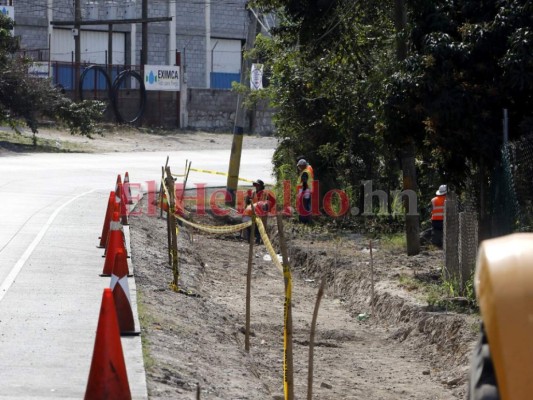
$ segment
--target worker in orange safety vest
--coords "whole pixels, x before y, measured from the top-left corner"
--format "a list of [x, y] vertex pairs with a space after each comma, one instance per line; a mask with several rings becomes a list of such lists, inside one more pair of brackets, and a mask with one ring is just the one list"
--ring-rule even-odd
[[[252, 183], [255, 191], [249, 190], [245, 200], [247, 205], [243, 213], [243, 222], [246, 222], [250, 220], [254, 214], [262, 218], [263, 223], [266, 224], [266, 218], [271, 210], [273, 210], [275, 206], [275, 198], [272, 192], [268, 190], [265, 190], [265, 184], [260, 178]], [[261, 241], [258, 233], [256, 230], [255, 235], [255, 240], [258, 245]], [[248, 227], [243, 238], [248, 239], [251, 231]]]
[[300, 222], [307, 223], [311, 221], [311, 204], [314, 176], [314, 172], [312, 168], [305, 159], [301, 159], [297, 162], [297, 166], [299, 173], [296, 190], [297, 194], [296, 202]]
[[[307, 167], [310, 172], [312, 177], [314, 178], [314, 171], [312, 166], [307, 162]], [[305, 162], [306, 158], [302, 155], [299, 155], [297, 158], [297, 164], [300, 160], [304, 160]]]
[[447, 191], [447, 185], [440, 185], [435, 197], [431, 201], [431, 212], [432, 234], [432, 243], [440, 247], [442, 246], [445, 204]]

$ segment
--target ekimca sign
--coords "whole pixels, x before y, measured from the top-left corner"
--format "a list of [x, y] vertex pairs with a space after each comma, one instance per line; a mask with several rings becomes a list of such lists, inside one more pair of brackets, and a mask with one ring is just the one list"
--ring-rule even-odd
[[145, 65], [144, 74], [144, 81], [146, 90], [161, 91], [180, 91], [180, 66], [149, 65]]

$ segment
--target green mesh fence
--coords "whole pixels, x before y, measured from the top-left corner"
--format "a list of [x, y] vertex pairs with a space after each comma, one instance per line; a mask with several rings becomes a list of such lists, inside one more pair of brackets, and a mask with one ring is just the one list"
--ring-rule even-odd
[[533, 231], [533, 136], [527, 136], [503, 146], [501, 167], [496, 171], [492, 194], [493, 203], [491, 209], [497, 220], [492, 222], [493, 233], [500, 235], [516, 232], [522, 232]]
[[514, 231], [521, 232], [533, 232], [533, 135], [530, 135], [508, 145], [508, 155], [509, 159], [508, 166], [514, 198], [514, 206], [515, 218]]

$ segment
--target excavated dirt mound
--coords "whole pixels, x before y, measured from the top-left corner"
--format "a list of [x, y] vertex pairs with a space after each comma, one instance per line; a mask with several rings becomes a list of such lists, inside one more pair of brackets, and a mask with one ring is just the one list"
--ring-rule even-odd
[[[367, 319], [359, 315], [371, 312], [370, 258], [366, 238], [356, 235], [340, 240], [323, 240], [288, 224], [286, 229], [293, 272], [294, 376], [296, 398], [307, 398], [308, 360], [310, 325], [320, 279], [326, 275], [328, 286], [319, 311], [315, 341], [313, 399], [464, 399], [464, 385], [469, 354], [475, 338], [477, 321], [475, 317], [443, 312], [430, 312], [424, 303], [398, 285], [399, 274], [416, 272], [420, 274], [438, 268], [441, 258], [440, 251], [427, 252], [417, 257], [402, 256], [400, 251], [386, 251], [377, 242], [373, 263], [376, 281], [374, 314]], [[283, 311], [284, 291], [282, 275], [269, 259], [264, 245], [255, 246], [253, 256], [251, 321], [252, 333], [250, 354], [244, 351], [245, 291], [248, 244], [236, 234], [215, 235], [202, 233], [183, 226], [178, 229], [180, 286], [195, 295], [178, 294], [170, 289], [172, 277], [167, 248], [166, 220], [144, 214], [130, 218], [132, 257], [138, 291], [149, 395], [153, 399], [283, 399]], [[208, 216], [195, 217], [195, 222], [211, 225], [223, 223]], [[271, 238], [276, 241], [275, 221], [270, 221]]]

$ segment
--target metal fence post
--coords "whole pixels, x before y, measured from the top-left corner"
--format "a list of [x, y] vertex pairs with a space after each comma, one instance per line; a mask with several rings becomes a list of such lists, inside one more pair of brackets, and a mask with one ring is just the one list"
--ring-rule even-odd
[[456, 194], [453, 192], [449, 192], [446, 197], [445, 206], [443, 247], [444, 257], [444, 279], [453, 281], [460, 279], [459, 256], [458, 251], [459, 229], [459, 225]]
[[467, 283], [470, 278], [475, 267], [477, 253], [478, 239], [478, 235], [477, 218], [476, 213], [466, 211], [459, 213], [459, 253], [460, 275], [460, 289], [461, 295], [465, 295], [466, 291]]

